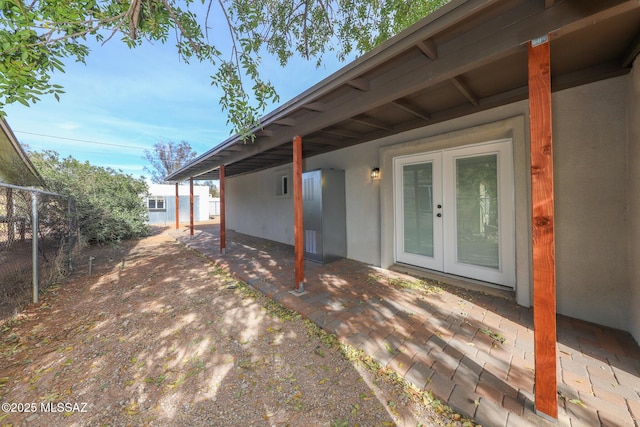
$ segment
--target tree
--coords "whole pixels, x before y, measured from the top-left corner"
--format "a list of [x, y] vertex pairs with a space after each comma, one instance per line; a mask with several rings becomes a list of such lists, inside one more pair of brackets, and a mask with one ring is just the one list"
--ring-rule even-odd
[[144, 151], [146, 159], [151, 163], [152, 168], [144, 166], [144, 170], [150, 173], [152, 182], [157, 184], [166, 183], [165, 177], [178, 170], [196, 158], [196, 152], [192, 150], [190, 145], [186, 140], [179, 143], [172, 141], [161, 141], [153, 145], [153, 151], [147, 150]]
[[[212, 84], [221, 87], [224, 93], [220, 101], [234, 130], [248, 137], [251, 128], [259, 124], [259, 117], [269, 103], [279, 101], [274, 86], [260, 75], [261, 54], [276, 55], [283, 66], [294, 55], [316, 60], [319, 66], [326, 51], [334, 51], [341, 60], [353, 52], [365, 52], [439, 7], [449, 0], [267, 0], [184, 0], [180, 3], [175, 0], [75, 0], [55, 1], [33, 0], [0, 0], [0, 45], [3, 53], [0, 59], [0, 116], [4, 104], [19, 102], [28, 106], [49, 93], [58, 99], [64, 88], [52, 82], [52, 72], [64, 70], [64, 58], [72, 58], [83, 63], [90, 52], [86, 42], [88, 36], [102, 42], [118, 37], [132, 48], [146, 41], [164, 43], [173, 37], [180, 58], [186, 62], [193, 60], [212, 63]], [[216, 17], [224, 23], [216, 26]], [[211, 41], [209, 35], [215, 35], [218, 39]], [[231, 45], [226, 51], [222, 46]]]
[[209, 196], [212, 197], [216, 198], [220, 196], [218, 187], [215, 185], [214, 181], [210, 180], [206, 180], [208, 181], [203, 181], [198, 184], [203, 185], [205, 185], [209, 187]]
[[82, 235], [90, 242], [113, 242], [129, 238], [148, 235], [147, 212], [144, 197], [148, 192], [148, 187], [144, 180], [135, 178], [112, 169], [93, 166], [86, 162], [81, 162], [71, 157], [60, 159], [58, 153], [49, 150], [41, 152], [30, 152], [29, 156], [45, 181], [46, 187], [51, 191], [75, 199], [78, 211], [78, 223]]

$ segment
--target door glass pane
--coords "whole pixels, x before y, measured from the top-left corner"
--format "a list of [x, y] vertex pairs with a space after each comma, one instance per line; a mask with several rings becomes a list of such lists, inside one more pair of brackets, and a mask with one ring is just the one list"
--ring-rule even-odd
[[433, 220], [432, 175], [433, 163], [423, 163], [403, 166], [404, 233], [404, 252], [433, 257]]
[[499, 270], [498, 207], [497, 154], [479, 156], [456, 159], [456, 226], [457, 248], [457, 261], [461, 263], [470, 264]]

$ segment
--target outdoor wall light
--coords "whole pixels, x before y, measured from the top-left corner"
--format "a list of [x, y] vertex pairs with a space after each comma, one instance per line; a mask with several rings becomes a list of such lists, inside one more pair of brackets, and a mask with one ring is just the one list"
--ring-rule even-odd
[[370, 175], [372, 180], [376, 180], [380, 179], [380, 169], [377, 167], [371, 169], [371, 175]]

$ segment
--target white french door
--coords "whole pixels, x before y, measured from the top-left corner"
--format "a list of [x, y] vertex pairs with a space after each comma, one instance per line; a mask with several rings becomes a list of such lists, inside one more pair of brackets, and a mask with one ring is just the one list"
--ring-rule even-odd
[[511, 140], [501, 140], [471, 146], [394, 158], [395, 221], [396, 261], [413, 265], [511, 287], [515, 287], [515, 248], [513, 192], [513, 174]]

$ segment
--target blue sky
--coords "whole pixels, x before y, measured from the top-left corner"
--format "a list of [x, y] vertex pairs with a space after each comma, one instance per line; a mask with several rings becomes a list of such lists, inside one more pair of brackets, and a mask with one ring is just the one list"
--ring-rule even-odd
[[[57, 151], [63, 158], [70, 155], [81, 161], [87, 160], [94, 165], [114, 168], [137, 177], [147, 175], [142, 168], [149, 165], [144, 156], [144, 149], [152, 149], [153, 144], [161, 140], [188, 141], [195, 152], [201, 154], [224, 140], [230, 135], [231, 127], [226, 124], [226, 115], [219, 106], [220, 90], [211, 84], [212, 65], [195, 61], [189, 64], [180, 61], [173, 43], [149, 45], [131, 49], [115, 38], [102, 46], [93, 42], [86, 64], [67, 61], [66, 72], [53, 74], [52, 83], [63, 85], [65, 92], [58, 103], [53, 96], [46, 96], [39, 102], [29, 107], [16, 103], [5, 108], [8, 123], [21, 143], [36, 151], [48, 149]], [[327, 54], [324, 65], [317, 69], [313, 60], [293, 59], [284, 70], [275, 58], [264, 56], [261, 71], [264, 77], [274, 84], [280, 96], [280, 103], [284, 103], [343, 66], [331, 54]], [[268, 107], [265, 113], [278, 106]], [[228, 41], [225, 35], [220, 40]]]

